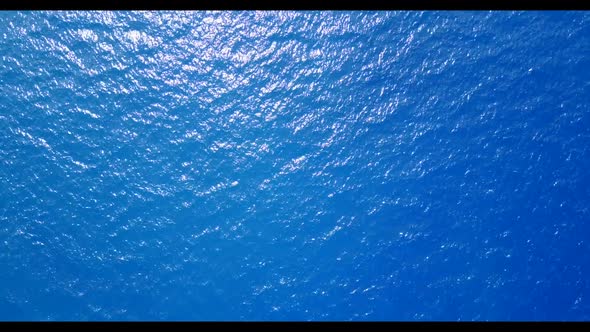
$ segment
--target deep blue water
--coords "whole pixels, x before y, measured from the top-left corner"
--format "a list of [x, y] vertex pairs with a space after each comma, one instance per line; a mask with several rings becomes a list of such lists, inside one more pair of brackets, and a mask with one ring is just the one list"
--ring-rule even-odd
[[0, 320], [590, 320], [590, 12], [1, 12], [0, 23]]

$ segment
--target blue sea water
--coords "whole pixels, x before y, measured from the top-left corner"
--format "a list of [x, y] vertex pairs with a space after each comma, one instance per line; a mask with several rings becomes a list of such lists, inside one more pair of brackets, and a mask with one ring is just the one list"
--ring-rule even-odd
[[0, 12], [0, 320], [590, 320], [590, 13], [578, 12], [70, 12]]

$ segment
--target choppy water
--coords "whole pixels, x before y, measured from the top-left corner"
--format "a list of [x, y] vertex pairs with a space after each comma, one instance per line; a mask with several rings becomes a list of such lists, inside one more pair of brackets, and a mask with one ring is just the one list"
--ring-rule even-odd
[[590, 109], [590, 13], [579, 12], [1, 12], [0, 21], [0, 320], [590, 320], [590, 223]]

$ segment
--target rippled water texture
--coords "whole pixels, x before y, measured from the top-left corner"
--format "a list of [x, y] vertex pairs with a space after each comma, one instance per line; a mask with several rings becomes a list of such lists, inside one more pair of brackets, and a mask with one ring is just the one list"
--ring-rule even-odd
[[590, 178], [590, 13], [579, 12], [4, 12], [0, 13], [0, 320], [589, 320]]

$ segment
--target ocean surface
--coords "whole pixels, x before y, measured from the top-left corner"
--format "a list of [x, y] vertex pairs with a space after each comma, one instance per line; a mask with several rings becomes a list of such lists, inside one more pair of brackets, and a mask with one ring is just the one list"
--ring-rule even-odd
[[0, 12], [0, 320], [284, 320], [319, 321], [402, 320], [407, 321], [590, 320], [590, 12], [557, 12], [272, 12], [47, 12]]

